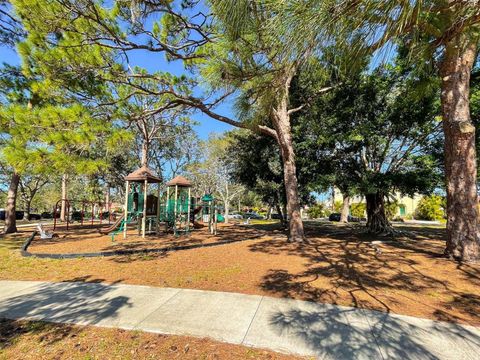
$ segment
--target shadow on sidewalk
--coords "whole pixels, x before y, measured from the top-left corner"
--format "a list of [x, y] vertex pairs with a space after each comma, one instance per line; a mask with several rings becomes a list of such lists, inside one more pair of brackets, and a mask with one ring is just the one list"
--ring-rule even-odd
[[379, 312], [368, 312], [368, 319], [358, 310], [332, 306], [328, 306], [317, 311], [305, 310], [300, 307], [286, 310], [274, 311], [270, 313], [268, 326], [274, 334], [297, 344], [301, 344], [322, 359], [399, 359], [474, 359], [480, 352], [480, 330], [449, 323], [440, 323], [424, 319], [395, 316]]
[[28, 288], [25, 293], [22, 291], [16, 296], [11, 297], [5, 300], [0, 300], [0, 318], [8, 318], [12, 319], [21, 318], [27, 318], [30, 320], [42, 320], [50, 322], [67, 323], [73, 323], [83, 325], [94, 324], [106, 318], [115, 318], [119, 309], [132, 306], [128, 297], [122, 296], [109, 296], [109, 293], [115, 290], [116, 288], [91, 281], [88, 285], [83, 283], [67, 282], [43, 284], [35, 288]]

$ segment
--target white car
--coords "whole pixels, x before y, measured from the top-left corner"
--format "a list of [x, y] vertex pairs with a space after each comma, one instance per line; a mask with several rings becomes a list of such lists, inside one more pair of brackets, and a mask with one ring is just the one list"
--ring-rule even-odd
[[237, 212], [232, 212], [234, 213], [229, 213], [228, 218], [229, 219], [243, 219], [243, 216]]

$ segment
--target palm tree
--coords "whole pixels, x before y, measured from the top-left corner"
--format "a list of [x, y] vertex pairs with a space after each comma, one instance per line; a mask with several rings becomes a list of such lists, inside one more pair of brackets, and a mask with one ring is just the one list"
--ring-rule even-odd
[[333, 41], [338, 34], [349, 34], [350, 38], [357, 38], [358, 47], [352, 46], [352, 52], [366, 50], [372, 52], [394, 46], [398, 40], [407, 45], [411, 61], [417, 66], [435, 71], [441, 79], [441, 103], [445, 144], [445, 156], [447, 207], [447, 244], [445, 252], [449, 257], [463, 261], [474, 261], [480, 259], [480, 239], [477, 233], [479, 222], [477, 187], [476, 181], [477, 171], [475, 144], [475, 128], [471, 121], [469, 104], [470, 76], [477, 57], [480, 35], [480, 0], [472, 0], [309, 0], [305, 1], [279, 1], [284, 7], [273, 26], [277, 27], [281, 26], [292, 47], [307, 38], [316, 39], [321, 43], [328, 37]]

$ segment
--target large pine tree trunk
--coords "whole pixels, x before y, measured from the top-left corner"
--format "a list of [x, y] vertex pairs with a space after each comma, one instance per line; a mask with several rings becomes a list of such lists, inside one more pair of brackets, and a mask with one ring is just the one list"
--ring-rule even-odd
[[388, 220], [386, 216], [385, 207], [385, 200], [383, 194], [379, 192], [375, 193], [365, 195], [366, 200], [367, 216], [367, 229], [370, 233], [379, 234], [387, 234], [393, 232], [393, 228]]
[[450, 257], [463, 261], [474, 261], [480, 259], [480, 243], [478, 233], [478, 200], [476, 179], [477, 173], [475, 142], [475, 128], [471, 121], [469, 105], [470, 77], [476, 54], [476, 44], [467, 42], [466, 36], [458, 36], [446, 45], [445, 54], [440, 71], [442, 79], [442, 91], [441, 96], [443, 123], [445, 138], [445, 159], [447, 202], [447, 240], [445, 253]]
[[350, 207], [350, 197], [347, 195], [343, 195], [343, 201], [341, 215], [340, 222], [347, 223], [348, 223], [348, 219]]
[[4, 230], [5, 234], [17, 232], [16, 221], [16, 202], [18, 191], [19, 184], [20, 180], [20, 176], [17, 172], [13, 172], [7, 196], [7, 201], [5, 213], [5, 223]]
[[277, 140], [280, 147], [283, 164], [284, 179], [287, 203], [287, 214], [289, 218], [289, 241], [301, 242], [304, 241], [304, 230], [303, 223], [300, 212], [300, 207], [298, 189], [298, 184], [296, 172], [296, 167], [291, 129], [290, 121], [290, 117], [288, 113], [288, 103], [286, 95], [282, 100], [277, 108], [274, 112], [274, 123], [277, 135]]
[[62, 199], [61, 203], [60, 220], [64, 222], [66, 219], [67, 193], [67, 173], [62, 175], [61, 192]]

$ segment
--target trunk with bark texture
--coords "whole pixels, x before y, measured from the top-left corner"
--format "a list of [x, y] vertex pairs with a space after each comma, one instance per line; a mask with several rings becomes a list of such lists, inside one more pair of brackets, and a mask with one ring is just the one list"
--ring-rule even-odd
[[270, 203], [268, 206], [267, 214], [266, 212], [266, 218], [267, 220], [271, 220], [272, 206]]
[[371, 194], [365, 194], [366, 201], [367, 215], [367, 228], [370, 233], [378, 234], [385, 233], [390, 233], [394, 230], [391, 225], [386, 216], [385, 207], [385, 200], [383, 194], [379, 192]]
[[277, 203], [275, 203], [275, 207], [277, 212], [280, 216], [280, 218], [282, 226], [286, 227], [286, 225], [287, 225], [284, 217], [284, 213], [283, 213], [280, 205], [277, 201]]
[[7, 202], [5, 212], [5, 223], [4, 230], [5, 234], [17, 232], [16, 223], [16, 202], [18, 191], [19, 184], [20, 180], [20, 176], [17, 172], [13, 172], [7, 196]]
[[229, 221], [228, 215], [229, 217], [229, 207], [230, 205], [228, 200], [226, 200], [225, 202], [224, 200], [225, 213], [224, 211], [225, 224], [228, 224], [229, 223], [228, 219]]
[[285, 95], [274, 113], [273, 119], [277, 135], [277, 140], [280, 147], [283, 164], [284, 178], [285, 187], [287, 202], [287, 215], [289, 219], [289, 241], [304, 242], [304, 230], [303, 223], [300, 212], [297, 175], [296, 174], [296, 167], [290, 121], [290, 117], [288, 113], [288, 102]]
[[142, 145], [142, 149], [141, 166], [143, 167], [147, 167], [148, 165], [148, 160], [149, 144], [148, 140], [144, 140]]
[[105, 204], [104, 209], [105, 212], [110, 211], [109, 207], [110, 201], [110, 185], [108, 184], [106, 184], [105, 200]]
[[471, 121], [469, 105], [470, 77], [476, 54], [476, 43], [469, 43], [465, 36], [459, 35], [446, 45], [445, 55], [441, 65], [440, 73], [442, 78], [441, 96], [444, 136], [445, 134], [445, 159], [447, 202], [447, 240], [445, 254], [452, 258], [463, 261], [474, 261], [480, 259], [480, 242], [478, 234], [478, 200], [476, 179], [477, 175], [475, 140], [475, 128]]
[[28, 197], [25, 201], [25, 215], [28, 221], [29, 219], [30, 221], [31, 205], [33, 199], [32, 197]]
[[66, 221], [66, 211], [67, 201], [66, 203], [67, 197], [67, 179], [68, 177], [66, 173], [62, 175], [61, 192], [62, 199], [61, 203], [60, 220], [62, 221]]
[[347, 195], [343, 195], [343, 201], [341, 215], [340, 222], [347, 223], [348, 223], [348, 219], [350, 207], [350, 197]]

